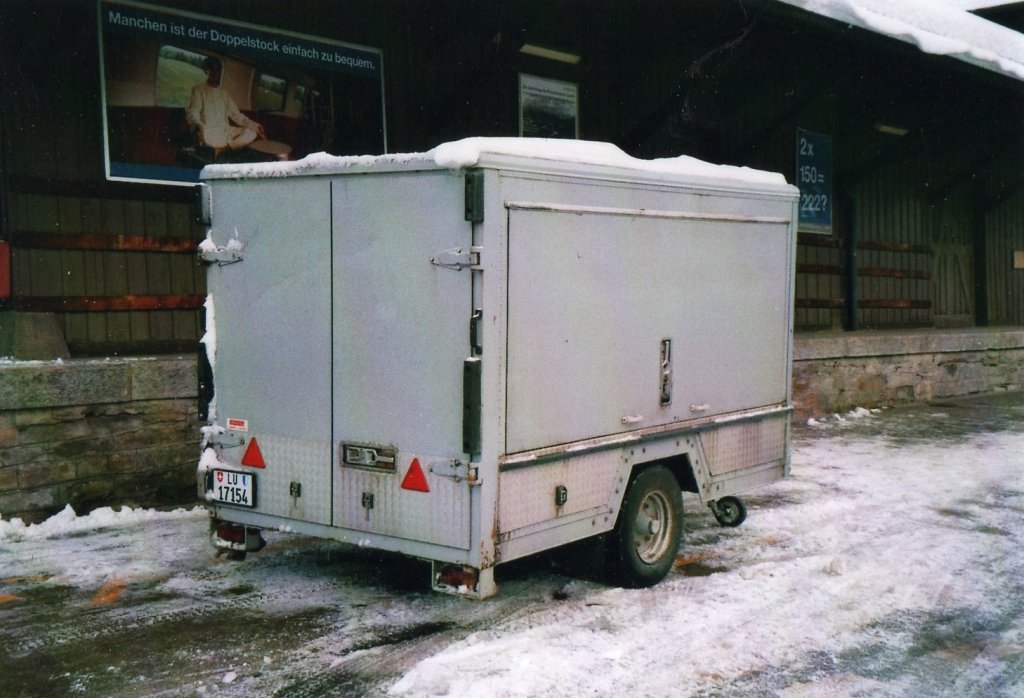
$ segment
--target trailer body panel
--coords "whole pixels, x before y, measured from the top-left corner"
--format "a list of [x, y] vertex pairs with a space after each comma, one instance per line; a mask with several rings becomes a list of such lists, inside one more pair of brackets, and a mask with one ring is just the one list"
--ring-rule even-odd
[[[204, 172], [212, 213], [208, 260], [215, 395], [198, 482], [216, 520], [247, 527], [278, 527], [435, 560], [436, 584], [482, 597], [494, 592], [493, 567], [501, 562], [614, 529], [632, 474], [653, 462], [669, 467], [681, 485], [707, 503], [784, 477], [788, 472], [796, 191], [779, 178], [738, 171], [641, 164], [604, 145], [596, 162], [584, 144], [542, 144], [554, 153], [486, 139], [472, 158], [453, 157], [465, 144], [423, 155], [331, 159], [274, 167], [210, 168]], [[255, 503], [224, 502], [210, 490], [224, 473], [252, 476]]]

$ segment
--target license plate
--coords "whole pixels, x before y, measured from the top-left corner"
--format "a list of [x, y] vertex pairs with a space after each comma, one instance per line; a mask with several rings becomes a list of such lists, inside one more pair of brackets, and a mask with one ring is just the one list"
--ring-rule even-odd
[[211, 471], [208, 488], [213, 501], [244, 507], [253, 507], [255, 503], [255, 476], [252, 474], [226, 470], [215, 469]]

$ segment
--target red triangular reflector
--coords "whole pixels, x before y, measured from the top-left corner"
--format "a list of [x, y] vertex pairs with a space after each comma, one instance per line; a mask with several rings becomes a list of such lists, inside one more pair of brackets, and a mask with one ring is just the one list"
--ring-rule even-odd
[[256, 439], [254, 436], [250, 441], [241, 460], [242, 465], [258, 468], [265, 468], [266, 464], [264, 460]]
[[401, 484], [402, 489], [425, 492], [431, 491], [419, 461], [418, 458], [414, 458]]

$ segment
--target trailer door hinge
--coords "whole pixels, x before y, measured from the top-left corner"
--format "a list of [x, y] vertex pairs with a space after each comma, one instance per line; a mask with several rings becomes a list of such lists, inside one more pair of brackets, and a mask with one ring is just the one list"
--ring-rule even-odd
[[433, 265], [455, 270], [457, 271], [466, 268], [478, 268], [480, 261], [480, 255], [482, 248], [477, 246], [467, 247], [456, 247], [441, 251], [430, 257], [430, 261]]

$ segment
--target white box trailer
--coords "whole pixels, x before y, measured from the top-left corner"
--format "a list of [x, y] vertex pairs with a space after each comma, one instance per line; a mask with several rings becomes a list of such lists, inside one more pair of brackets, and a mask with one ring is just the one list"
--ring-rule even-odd
[[211, 511], [215, 544], [242, 553], [262, 547], [261, 528], [293, 531], [432, 560], [434, 588], [480, 597], [493, 594], [495, 565], [574, 541], [604, 534], [613, 579], [630, 586], [654, 585], [672, 568], [682, 529], [682, 491], [694, 492], [724, 524], [738, 524], [746, 513], [735, 494], [786, 476], [790, 449], [792, 315], [797, 191], [779, 175], [682, 159], [636, 160], [609, 144], [521, 139], [466, 139], [421, 154], [339, 158], [320, 154], [294, 163], [207, 167], [201, 192], [210, 232], [199, 253], [208, 264], [207, 347], [216, 386], [197, 484]]

